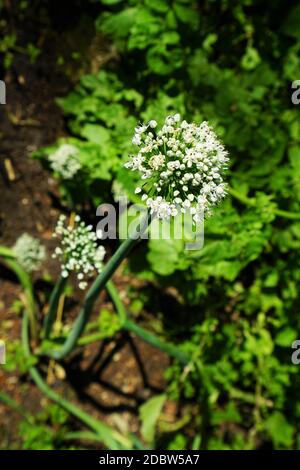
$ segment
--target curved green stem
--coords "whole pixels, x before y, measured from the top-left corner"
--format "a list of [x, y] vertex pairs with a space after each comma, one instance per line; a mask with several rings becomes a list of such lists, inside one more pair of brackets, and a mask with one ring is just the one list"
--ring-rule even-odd
[[[64, 434], [63, 439], [67, 441], [70, 440], [84, 440], [89, 441], [102, 442], [102, 440], [99, 436], [98, 434], [92, 432], [86, 431], [76, 431], [72, 432], [68, 432]], [[131, 444], [131, 449], [129, 450], [146, 450], [143, 443], [140, 440], [136, 435], [132, 434], [130, 434]]]
[[51, 330], [56, 318], [57, 310], [58, 305], [61, 294], [62, 294], [66, 284], [67, 280], [66, 278], [60, 277], [55, 286], [50, 297], [49, 305], [49, 309], [44, 321], [44, 335], [46, 340], [49, 337]]
[[21, 416], [27, 421], [32, 424], [34, 424], [34, 417], [29, 413], [20, 405], [12, 398], [4, 392], [0, 391], [0, 401], [1, 401], [7, 406], [16, 412]]
[[94, 332], [96, 333], [92, 333], [89, 335], [85, 335], [78, 339], [77, 345], [80, 346], [85, 346], [89, 344], [103, 340], [104, 337], [102, 332]]
[[[240, 193], [234, 189], [230, 187], [228, 189], [228, 193], [233, 197], [238, 200], [242, 203], [248, 206], [255, 206], [256, 202], [255, 198], [250, 198]], [[300, 220], [300, 213], [291, 212], [275, 208], [274, 211], [275, 215], [280, 217], [289, 219], [294, 220]]]
[[94, 432], [84, 431], [77, 431], [75, 432], [69, 432], [65, 434], [64, 433], [63, 439], [67, 441], [70, 440], [78, 440], [83, 441], [81, 440], [91, 441], [102, 442], [102, 441], [98, 434], [92, 433]]
[[122, 301], [116, 288], [113, 282], [111, 280], [107, 283], [106, 288], [108, 293], [113, 303], [117, 313], [121, 322], [122, 327], [123, 327], [127, 319], [127, 313]]
[[18, 278], [24, 290], [26, 301], [26, 308], [28, 312], [32, 337], [37, 340], [37, 335], [38, 331], [37, 327], [36, 314], [35, 302], [33, 285], [32, 280], [30, 276], [22, 267], [17, 261], [14, 253], [11, 249], [1, 246], [0, 247], [0, 256], [3, 257], [4, 261], [8, 268], [12, 270]]
[[123, 326], [127, 331], [130, 331], [138, 336], [146, 342], [152, 346], [164, 352], [178, 360], [182, 364], [186, 365], [190, 360], [189, 356], [184, 352], [180, 350], [177, 346], [169, 343], [167, 343], [162, 340], [155, 335], [147, 331], [130, 320], [126, 320]]
[[[109, 426], [95, 419], [67, 400], [63, 398], [49, 387], [44, 381], [36, 367], [33, 366], [29, 368], [29, 372], [33, 380], [39, 389], [50, 399], [55, 402], [65, 410], [83, 423], [98, 435], [100, 440], [110, 449], [115, 450], [131, 449], [132, 445], [131, 441], [114, 430]], [[24, 314], [22, 326], [22, 344], [24, 352], [27, 357], [31, 357], [28, 328], [28, 316], [26, 311]]]
[[276, 215], [280, 217], [289, 219], [294, 220], [300, 220], [300, 213], [296, 213], [283, 210], [279, 209], [275, 209], [274, 211]]
[[182, 351], [175, 345], [166, 342], [157, 337], [155, 334], [149, 332], [136, 324], [127, 317], [126, 310], [120, 298], [119, 294], [112, 281], [109, 281], [106, 287], [109, 294], [116, 310], [119, 316], [121, 322], [122, 328], [135, 334], [149, 344], [173, 357], [183, 364], [187, 364], [190, 359], [188, 355]]
[[254, 206], [255, 204], [255, 200], [254, 198], [250, 198], [240, 193], [234, 189], [230, 187], [228, 187], [228, 193], [233, 197], [242, 203], [248, 206]]
[[16, 259], [16, 256], [12, 249], [8, 248], [4, 246], [0, 246], [0, 256], [5, 258]]
[[61, 349], [49, 353], [49, 355], [55, 359], [59, 360], [65, 357], [72, 352], [90, 317], [94, 303], [102, 289], [115, 271], [121, 262], [127, 255], [136, 242], [136, 240], [129, 239], [123, 242], [102, 273], [98, 276], [88, 292], [85, 298], [84, 304], [78, 316], [70, 333]]

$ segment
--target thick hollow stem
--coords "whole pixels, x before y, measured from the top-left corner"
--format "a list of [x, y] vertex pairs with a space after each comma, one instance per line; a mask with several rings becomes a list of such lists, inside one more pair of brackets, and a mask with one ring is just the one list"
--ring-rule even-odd
[[144, 329], [133, 322], [129, 320], [126, 320], [123, 326], [126, 330], [131, 332], [135, 334], [149, 344], [158, 349], [166, 353], [170, 356], [175, 358], [181, 363], [185, 365], [191, 360], [188, 355], [182, 351], [175, 345], [165, 342], [153, 334]]
[[147, 215], [141, 222], [139, 232], [134, 235], [123, 242], [107, 264], [100, 275], [96, 279], [89, 290], [85, 298], [83, 306], [78, 316], [70, 333], [60, 350], [53, 351], [49, 351], [47, 355], [57, 360], [59, 360], [65, 357], [72, 352], [76, 345], [78, 340], [82, 333], [90, 317], [93, 306], [99, 294], [114, 273], [118, 267], [134, 246], [138, 242], [139, 238], [147, 229], [151, 218]]
[[11, 397], [7, 394], [4, 392], [0, 391], [0, 401], [1, 401], [7, 406], [19, 414], [27, 421], [32, 424], [34, 424], [34, 417], [29, 413]]
[[61, 294], [62, 294], [66, 284], [67, 280], [66, 278], [60, 277], [55, 286], [52, 292], [49, 303], [49, 309], [44, 321], [44, 336], [46, 340], [50, 336], [51, 330], [56, 318], [57, 310], [58, 305]]
[[100, 292], [117, 268], [121, 262], [135, 244], [137, 240], [128, 239], [121, 245], [104, 270], [97, 278], [89, 290], [85, 299], [84, 304], [78, 316], [70, 333], [61, 349], [50, 353], [53, 358], [58, 360], [63, 358], [72, 352], [90, 317], [94, 303]]
[[31, 277], [22, 267], [17, 261], [14, 254], [11, 250], [4, 247], [0, 247], [0, 256], [3, 256], [6, 265], [15, 273], [19, 280], [24, 290], [26, 307], [29, 317], [31, 333], [32, 337], [36, 340], [38, 336], [38, 329], [36, 315], [36, 311], [34, 293], [33, 285]]
[[106, 288], [108, 293], [113, 303], [120, 320], [122, 327], [125, 323], [127, 319], [127, 313], [122, 301], [116, 288], [112, 281], [111, 280], [107, 283]]

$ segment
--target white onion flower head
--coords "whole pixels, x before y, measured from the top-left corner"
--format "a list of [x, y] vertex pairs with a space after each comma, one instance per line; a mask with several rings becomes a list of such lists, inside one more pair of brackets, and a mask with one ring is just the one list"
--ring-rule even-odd
[[[93, 231], [92, 225], [86, 225], [77, 214], [75, 218], [74, 226], [67, 225], [65, 216], [61, 215], [59, 219], [53, 236], [61, 239], [60, 246], [57, 246], [52, 256], [59, 259], [61, 263], [61, 276], [67, 278], [71, 272], [75, 272], [77, 276], [79, 288], [84, 290], [87, 286], [87, 281], [95, 272], [100, 273], [103, 268], [103, 261], [105, 254], [105, 249], [102, 245], [98, 246], [96, 242], [98, 237]], [[101, 236], [98, 230], [98, 236]]]
[[228, 154], [213, 130], [205, 120], [199, 125], [182, 120], [179, 113], [166, 117], [163, 127], [159, 130], [156, 129], [157, 123], [153, 120], [136, 128], [132, 142], [139, 147], [138, 153], [131, 156], [125, 167], [133, 171], [139, 171], [141, 178], [141, 182], [135, 192], [140, 194], [143, 200], [149, 208], [151, 213], [155, 213], [158, 218], [166, 219], [179, 213], [189, 211], [193, 216], [195, 222], [202, 220], [204, 215], [209, 215], [213, 206], [226, 196], [226, 185], [223, 180], [223, 175], [229, 161]]
[[63, 144], [53, 153], [48, 156], [48, 160], [53, 171], [57, 172], [63, 179], [72, 179], [75, 174], [81, 169], [81, 164], [78, 158], [78, 149], [74, 145], [68, 144]]
[[39, 241], [39, 240], [24, 232], [17, 240], [15, 244], [12, 249], [16, 256], [18, 263], [23, 267], [26, 272], [31, 273], [39, 269], [46, 256], [46, 252], [45, 248]]

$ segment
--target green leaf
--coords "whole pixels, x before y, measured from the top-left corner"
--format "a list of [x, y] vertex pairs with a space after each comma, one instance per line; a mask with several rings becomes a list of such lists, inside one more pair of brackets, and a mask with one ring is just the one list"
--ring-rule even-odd
[[142, 423], [141, 429], [141, 433], [146, 442], [152, 443], [154, 441], [156, 425], [162, 410], [164, 404], [166, 400], [166, 394], [161, 394], [150, 399], [142, 405], [139, 409], [139, 416]]
[[300, 5], [296, 5], [292, 10], [290, 10], [288, 15], [282, 26], [282, 31], [286, 34], [295, 38], [300, 39], [300, 30], [299, 26], [300, 22]]
[[261, 59], [258, 50], [254, 48], [249, 46], [247, 48], [245, 53], [241, 60], [241, 66], [246, 70], [252, 70], [256, 68], [261, 61]]
[[300, 171], [300, 146], [296, 145], [291, 145], [293, 146], [289, 147], [288, 156], [292, 166], [297, 172], [298, 174]]
[[102, 145], [106, 146], [110, 139], [110, 135], [107, 129], [99, 125], [93, 124], [88, 124], [84, 125], [81, 131], [81, 135], [91, 142], [101, 145]]
[[[165, 239], [151, 239], [149, 242], [149, 252], [147, 258], [153, 270], [157, 273], [163, 276], [169, 275], [178, 269], [185, 269], [188, 265], [187, 259], [183, 256], [184, 244], [183, 240]], [[164, 221], [161, 225], [163, 230], [165, 224]]]
[[223, 410], [216, 411], [213, 415], [212, 420], [212, 424], [215, 425], [219, 425], [222, 423], [240, 423], [242, 420], [241, 416], [236, 406], [233, 402], [229, 402], [225, 409]]
[[281, 412], [275, 410], [271, 415], [265, 422], [265, 428], [273, 441], [276, 447], [283, 447], [287, 449], [291, 448], [293, 440], [293, 432], [294, 434], [293, 428], [289, 423]]
[[127, 8], [118, 13], [111, 15], [106, 15], [97, 19], [96, 24], [97, 29], [101, 31], [105, 34], [113, 36], [116, 40], [121, 39], [128, 37], [129, 32], [135, 21], [137, 13], [137, 8]]
[[146, 58], [147, 58], [147, 63], [150, 69], [154, 72], [159, 75], [166, 75], [172, 72], [176, 68], [180, 66], [182, 62], [181, 58], [176, 56], [176, 52], [174, 50], [171, 55], [166, 49], [164, 45], [160, 43], [160, 45], [153, 47], [148, 50]]
[[283, 329], [276, 335], [275, 340], [275, 344], [282, 347], [291, 347], [291, 346], [293, 342], [297, 337], [297, 331], [291, 327], [287, 327]]
[[101, 4], [102, 3], [105, 5], [115, 5], [124, 1], [125, 0], [101, 0]]
[[177, 32], [173, 31], [169, 31], [169, 32], [164, 33], [161, 39], [164, 44], [169, 45], [175, 45], [179, 43], [180, 41], [180, 36]]
[[155, 11], [162, 13], [167, 12], [169, 8], [168, 2], [165, 0], [145, 0], [145, 4], [150, 8]]
[[179, 3], [175, 2], [173, 5], [174, 10], [177, 17], [179, 21], [189, 24], [195, 27], [197, 26], [199, 17], [195, 11], [191, 7], [191, 5], [180, 5]]

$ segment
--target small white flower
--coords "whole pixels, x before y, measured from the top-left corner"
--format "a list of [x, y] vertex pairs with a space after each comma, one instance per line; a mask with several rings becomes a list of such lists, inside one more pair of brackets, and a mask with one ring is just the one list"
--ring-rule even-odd
[[141, 125], [143, 126], [136, 127], [135, 130], [136, 134], [141, 134], [145, 132], [147, 130], [148, 126], [146, 125]]
[[149, 121], [149, 125], [151, 128], [155, 128], [157, 126], [157, 122], [155, 120], [151, 120]]
[[141, 139], [139, 134], [135, 134], [133, 138], [132, 139], [132, 143], [135, 145], [140, 145], [141, 143]]
[[39, 240], [24, 232], [17, 240], [15, 244], [12, 249], [14, 252], [19, 263], [24, 269], [26, 272], [31, 273], [39, 269], [46, 256], [46, 252], [45, 248], [39, 241]]
[[165, 156], [162, 154], [157, 154], [159, 155], [154, 155], [154, 156], [150, 158], [149, 162], [149, 166], [154, 170], [158, 170], [161, 166], [163, 166], [165, 160]]
[[78, 285], [81, 290], [85, 290], [87, 286], [88, 285], [86, 281], [80, 281]]

